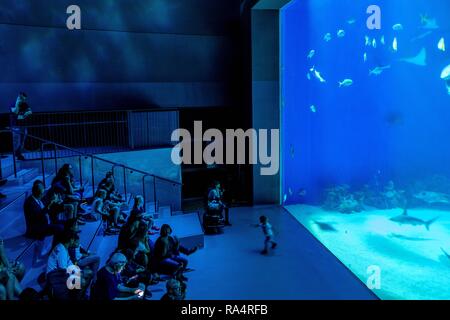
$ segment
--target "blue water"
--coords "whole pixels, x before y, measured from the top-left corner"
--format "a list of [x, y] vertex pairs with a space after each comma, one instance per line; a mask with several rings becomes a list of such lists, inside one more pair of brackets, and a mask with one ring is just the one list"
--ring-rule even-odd
[[[440, 246], [450, 249], [442, 242], [450, 232], [448, 221], [450, 192], [450, 98], [445, 83], [440, 76], [444, 68], [450, 64], [450, 50], [438, 50], [438, 43], [441, 38], [450, 46], [450, 1], [441, 0], [386, 0], [374, 1], [296, 0], [282, 10], [282, 66], [282, 191], [284, 205], [308, 205], [313, 207], [296, 207], [297, 218], [315, 235], [332, 251], [335, 241], [347, 241], [340, 233], [325, 237], [326, 231], [317, 229], [313, 221], [302, 215], [302, 208], [317, 208], [316, 218], [326, 221], [331, 219], [338, 220], [347, 229], [360, 230], [350, 238], [358, 245], [358, 255], [371, 257], [376, 243], [376, 256], [387, 261], [392, 259], [392, 246], [401, 244], [405, 255], [395, 256], [396, 264], [417, 264], [416, 270], [420, 273], [421, 259], [430, 259], [429, 274], [438, 266], [441, 273], [449, 265], [441, 266], [440, 258], [446, 261]], [[377, 208], [363, 205], [361, 212], [353, 212], [353, 216], [369, 214], [371, 218], [351, 218], [345, 223], [346, 216], [337, 211], [322, 211], [327, 188], [347, 184], [351, 192], [361, 191], [365, 185], [372, 190], [385, 191], [390, 180], [401, 193], [401, 201]], [[442, 216], [430, 231], [423, 226], [401, 225], [388, 220], [393, 216], [401, 214], [405, 203], [420, 217], [428, 217], [433, 212]], [[410, 279], [407, 275], [395, 274], [402, 279], [402, 286], [391, 286], [382, 297], [418, 298], [409, 294], [405, 283], [410, 283], [412, 293], [414, 286], [426, 286], [426, 279]], [[369, 30], [366, 25], [368, 5], [377, 4], [381, 9], [381, 30]], [[421, 191], [435, 192], [442, 199], [437, 202], [420, 200], [414, 195]], [[401, 61], [419, 54], [424, 48], [426, 52], [426, 66]], [[439, 28], [431, 31], [422, 28], [421, 15], [427, 15], [429, 19], [436, 19]], [[322, 83], [313, 77], [308, 81], [307, 73], [313, 66], [327, 82]], [[369, 75], [370, 69], [389, 66], [378, 75]], [[339, 87], [338, 82], [352, 78], [353, 86]], [[377, 47], [364, 45], [366, 36], [371, 40], [376, 39]], [[413, 243], [416, 234], [433, 240]], [[338, 258], [349, 261], [354, 258], [339, 251]], [[338, 38], [336, 32], [341, 29], [345, 31], [344, 38]], [[403, 30], [393, 31], [394, 24], [402, 24]], [[393, 50], [393, 38], [397, 38], [398, 50]], [[375, 232], [382, 234], [379, 238], [368, 238]], [[316, 54], [310, 59], [306, 58], [312, 49]], [[323, 36], [331, 33], [331, 40], [327, 42]], [[388, 229], [377, 230], [379, 224]], [[445, 295], [439, 298], [450, 298], [450, 292]], [[310, 105], [315, 105], [315, 112], [311, 111]], [[423, 256], [428, 251], [433, 256]], [[365, 270], [360, 268], [358, 277]], [[380, 43], [383, 36], [386, 44]]]
[[[287, 196], [286, 203], [308, 202], [318, 203], [324, 187], [335, 184], [346, 183], [354, 186], [366, 183], [378, 174], [383, 181], [394, 180], [397, 184], [406, 185], [417, 179], [436, 174], [450, 176], [450, 149], [448, 141], [450, 134], [450, 97], [440, 76], [444, 67], [450, 64], [450, 51], [443, 52], [437, 49], [438, 40], [443, 36], [450, 46], [450, 1], [436, 1], [402, 0], [376, 1], [382, 11], [382, 30], [369, 30], [366, 26], [366, 9], [374, 1], [360, 1], [306, 0], [292, 2], [282, 11], [282, 79], [283, 119], [282, 128], [283, 144], [283, 193]], [[435, 18], [440, 28], [423, 39], [410, 41], [426, 31], [421, 29], [420, 14], [426, 14], [431, 18]], [[424, 47], [427, 52], [427, 66], [423, 67], [399, 61], [399, 59], [416, 55]], [[328, 82], [322, 83], [314, 79], [308, 81], [306, 74], [313, 65]], [[392, 65], [379, 76], [369, 76], [369, 71], [376, 66]], [[377, 49], [365, 46], [365, 35], [377, 39]], [[338, 83], [347, 77], [355, 81], [352, 87], [339, 88]], [[391, 27], [400, 22], [405, 30], [396, 33]], [[391, 47], [395, 35], [398, 40], [398, 51], [394, 53]], [[345, 38], [337, 38], [336, 33], [340, 29], [346, 30]], [[323, 38], [329, 31], [333, 39], [327, 43]], [[313, 49], [317, 52], [310, 61], [306, 56]], [[300, 188], [307, 191], [304, 197], [297, 195]], [[317, 113], [310, 112], [310, 105], [316, 105]], [[352, 26], [345, 22], [350, 19], [357, 20]], [[380, 44], [381, 36], [385, 37], [385, 46]], [[365, 51], [368, 58], [367, 63], [362, 59]]]

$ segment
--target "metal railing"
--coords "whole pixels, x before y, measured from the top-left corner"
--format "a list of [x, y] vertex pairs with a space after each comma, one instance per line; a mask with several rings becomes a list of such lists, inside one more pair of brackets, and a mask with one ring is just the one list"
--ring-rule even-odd
[[[147, 188], [146, 181], [152, 177], [153, 189], [153, 200], [156, 213], [158, 210], [157, 203], [158, 203], [156, 187], [157, 183], [164, 183], [173, 187], [182, 187], [180, 182], [162, 177], [109, 160], [99, 157], [95, 155], [78, 150], [44, 139], [28, 134], [8, 128], [4, 130], [0, 130], [0, 134], [10, 134], [11, 142], [14, 150], [14, 135], [21, 135], [40, 144], [40, 155], [39, 159], [31, 159], [31, 162], [39, 161], [43, 185], [47, 187], [47, 177], [48, 167], [54, 167], [54, 174], [58, 173], [58, 159], [64, 158], [64, 163], [71, 163], [73, 167], [78, 167], [78, 170], [80, 186], [84, 186], [84, 168], [90, 167], [90, 178], [92, 186], [92, 196], [95, 196], [96, 186], [96, 175], [104, 177], [107, 171], [111, 171], [117, 183], [115, 172], [117, 168], [122, 168], [123, 174], [121, 182], [124, 195], [127, 197], [129, 189], [130, 174], [137, 174], [141, 176], [142, 188], [141, 190], [145, 205], [149, 202], [149, 198], [147, 194]], [[12, 154], [14, 175], [17, 179], [17, 161], [13, 150]], [[103, 170], [103, 175], [96, 171], [96, 162], [106, 166]], [[90, 165], [83, 165], [83, 160], [90, 160]], [[45, 148], [51, 147], [50, 151]]]
[[[34, 113], [21, 124], [21, 128], [26, 128], [31, 135], [71, 148], [82, 150], [86, 153], [108, 153], [143, 148], [152, 148], [173, 145], [170, 139], [172, 131], [178, 128], [178, 111], [174, 110], [126, 110], [122, 111], [102, 111], [42, 113]], [[29, 150], [37, 150], [36, 146], [29, 142]], [[14, 126], [10, 122], [10, 128]]]

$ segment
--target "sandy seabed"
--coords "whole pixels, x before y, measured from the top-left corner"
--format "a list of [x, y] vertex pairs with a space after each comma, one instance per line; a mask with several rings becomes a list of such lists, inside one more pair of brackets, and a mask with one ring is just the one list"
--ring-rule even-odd
[[325, 211], [320, 207], [299, 204], [284, 207], [365, 284], [369, 278], [368, 266], [378, 266], [381, 271], [380, 278], [381, 288], [372, 290], [380, 299], [439, 300], [450, 300], [450, 258], [444, 252], [450, 253], [450, 212], [432, 209], [411, 209], [407, 211], [409, 215], [426, 221], [438, 217], [428, 231], [424, 225], [415, 226], [398, 224], [389, 219], [402, 214], [403, 209], [377, 210], [370, 210], [353, 214]]

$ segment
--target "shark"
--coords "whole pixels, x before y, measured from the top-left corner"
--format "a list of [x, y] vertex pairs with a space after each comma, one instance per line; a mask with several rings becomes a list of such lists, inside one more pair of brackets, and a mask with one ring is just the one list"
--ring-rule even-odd
[[416, 56], [407, 58], [400, 59], [399, 61], [402, 61], [408, 63], [414, 64], [420, 66], [426, 66], [427, 64], [427, 53], [425, 48], [422, 48], [420, 52]]
[[391, 68], [391, 66], [390, 65], [386, 65], [388, 66], [377, 67], [372, 70], [371, 71], [370, 69], [369, 76], [373, 75], [377, 76], [381, 74], [384, 70]]
[[444, 204], [449, 204], [450, 202], [450, 198], [448, 195], [441, 193], [429, 191], [422, 191], [414, 195], [414, 198], [419, 199], [429, 204], [433, 204], [437, 203]]
[[390, 222], [391, 221], [395, 222], [401, 225], [406, 225], [419, 226], [423, 225], [428, 231], [429, 229], [431, 224], [435, 222], [438, 218], [439, 217], [436, 217], [432, 219], [427, 221], [408, 215], [407, 211], [406, 207], [401, 215], [390, 218]]

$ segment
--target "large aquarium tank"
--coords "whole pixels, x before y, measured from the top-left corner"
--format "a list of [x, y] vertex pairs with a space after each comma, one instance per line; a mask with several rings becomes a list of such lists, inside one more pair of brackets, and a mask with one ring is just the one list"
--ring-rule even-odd
[[[381, 299], [450, 299], [450, 50], [450, 1], [436, 0], [379, 0], [375, 1], [353, 0], [294, 0], [282, 10], [281, 24], [282, 126], [282, 193], [284, 207]], [[380, 29], [370, 29], [366, 23], [374, 11], [367, 12], [370, 5], [378, 5]]]

